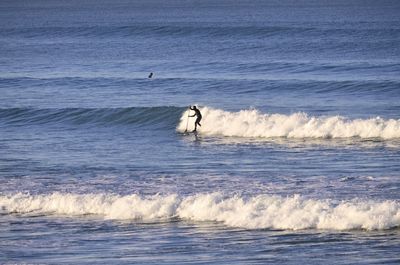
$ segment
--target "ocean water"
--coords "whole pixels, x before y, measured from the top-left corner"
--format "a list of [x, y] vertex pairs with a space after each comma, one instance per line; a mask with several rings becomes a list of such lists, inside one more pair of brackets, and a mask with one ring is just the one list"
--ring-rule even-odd
[[[398, 1], [160, 1], [89, 0], [85, 1], [5, 0], [0, 2], [0, 264], [400, 264], [400, 5]], [[197, 134], [184, 132], [193, 130], [194, 118], [189, 118], [188, 105], [197, 105], [204, 116]], [[151, 71], [154, 78], [146, 78]]]

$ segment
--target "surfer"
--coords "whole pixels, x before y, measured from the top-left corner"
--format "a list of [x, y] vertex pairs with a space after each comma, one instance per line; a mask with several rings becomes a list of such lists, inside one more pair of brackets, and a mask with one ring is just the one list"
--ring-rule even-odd
[[188, 117], [193, 117], [197, 116], [197, 118], [195, 122], [195, 129], [192, 131], [195, 132], [197, 131], [197, 125], [201, 126], [200, 122], [202, 118], [201, 112], [197, 108], [196, 106], [190, 106], [190, 110], [196, 111], [195, 112], [195, 114]]
[[153, 76], [153, 72], [151, 72], [148, 77], [148, 78], [152, 78]]

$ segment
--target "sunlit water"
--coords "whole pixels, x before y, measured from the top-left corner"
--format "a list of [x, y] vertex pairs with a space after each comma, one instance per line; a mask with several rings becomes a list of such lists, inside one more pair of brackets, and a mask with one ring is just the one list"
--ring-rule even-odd
[[[319, 2], [307, 3], [254, 1], [249, 3], [230, 1], [210, 2], [158, 1], [130, 3], [123, 1], [17, 1], [0, 2], [0, 263], [67, 264], [193, 263], [236, 264], [400, 264], [400, 89], [400, 5], [394, 0], [360, 5], [356, 2]], [[184, 133], [193, 129], [194, 118], [187, 119], [187, 106], [197, 104], [204, 115], [198, 134]], [[151, 71], [155, 74], [152, 79], [146, 78]]]

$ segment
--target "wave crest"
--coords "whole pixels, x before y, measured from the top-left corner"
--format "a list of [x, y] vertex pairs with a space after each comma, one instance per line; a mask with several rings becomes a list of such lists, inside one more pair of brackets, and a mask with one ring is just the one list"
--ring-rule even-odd
[[76, 216], [87, 215], [99, 215], [107, 219], [115, 219], [120, 220], [129, 219], [144, 220], [178, 218], [196, 221], [217, 221], [231, 227], [237, 227], [249, 229], [287, 229], [291, 230], [308, 229], [320, 229], [339, 230], [360, 229], [373, 230], [394, 228], [400, 226], [400, 203], [396, 201], [344, 201], [337, 203], [327, 200], [306, 199], [298, 195], [291, 197], [285, 197], [265, 195], [261, 195], [245, 198], [239, 196], [225, 197], [221, 193], [199, 194], [185, 197], [181, 197], [176, 194], [163, 196], [159, 195], [144, 197], [135, 194], [124, 196], [112, 194], [71, 194], [55, 193], [47, 195], [29, 195], [20, 193], [8, 196], [0, 196], [0, 210], [6, 214], [13, 213], [32, 213]]
[[[200, 110], [203, 114], [202, 126], [198, 130], [204, 135], [239, 137], [268, 138], [278, 137], [295, 138], [349, 138], [353, 137], [366, 138], [376, 138], [389, 139], [400, 138], [400, 119], [390, 119], [386, 120], [379, 117], [367, 119], [349, 119], [339, 116], [314, 117], [304, 113], [295, 113], [290, 115], [278, 114], [265, 114], [261, 113], [257, 110], [242, 110], [238, 112], [231, 112], [205, 107]], [[177, 130], [181, 132], [185, 131], [188, 113], [187, 110], [181, 117]], [[194, 120], [189, 122], [189, 130], [193, 129]]]

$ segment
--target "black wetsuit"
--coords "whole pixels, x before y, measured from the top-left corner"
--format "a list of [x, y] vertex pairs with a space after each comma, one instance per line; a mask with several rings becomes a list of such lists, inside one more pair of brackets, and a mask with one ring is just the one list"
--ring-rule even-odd
[[195, 111], [195, 114], [190, 117], [198, 116], [197, 117], [197, 118], [195, 122], [195, 132], [197, 129], [197, 125], [201, 126], [200, 122], [202, 118], [202, 116], [199, 110], [200, 109], [194, 108], [189, 108], [194, 111]]

